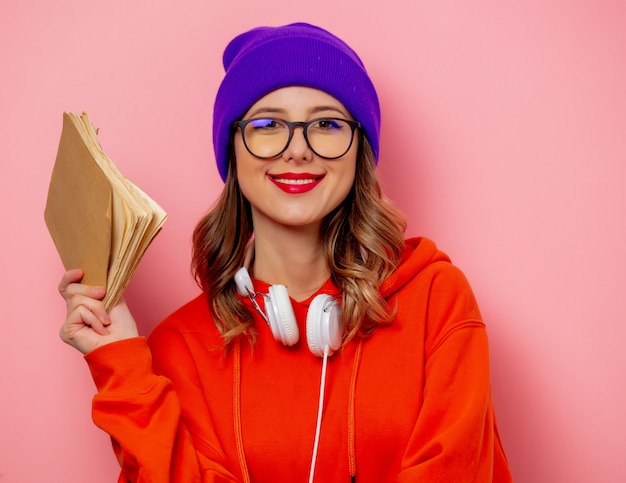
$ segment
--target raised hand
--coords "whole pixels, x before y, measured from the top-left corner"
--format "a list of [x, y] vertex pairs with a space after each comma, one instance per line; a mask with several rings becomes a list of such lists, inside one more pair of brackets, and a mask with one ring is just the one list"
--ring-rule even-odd
[[85, 354], [101, 346], [114, 342], [138, 336], [137, 326], [123, 298], [118, 303], [108, 314], [101, 300], [105, 294], [105, 288], [80, 284], [83, 274], [82, 269], [74, 269], [68, 271], [64, 274], [58, 287], [60, 293], [67, 303], [67, 317], [60, 330], [60, 336], [62, 340]]

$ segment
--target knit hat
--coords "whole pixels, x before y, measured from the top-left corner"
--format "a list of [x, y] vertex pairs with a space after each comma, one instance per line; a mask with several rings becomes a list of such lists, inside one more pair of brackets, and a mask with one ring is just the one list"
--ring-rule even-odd
[[305, 23], [296, 23], [278, 27], [259, 27], [238, 35], [229, 43], [224, 52], [223, 62], [226, 73], [217, 94], [214, 107], [213, 140], [217, 165], [221, 177], [225, 182], [228, 171], [228, 157], [230, 137], [233, 122], [241, 118], [255, 102], [266, 94], [278, 88], [290, 86], [305, 86], [319, 89], [338, 99], [362, 126], [373, 151], [375, 160], [378, 161], [380, 122], [380, 109], [377, 94], [360, 58], [346, 43], [324, 29]]

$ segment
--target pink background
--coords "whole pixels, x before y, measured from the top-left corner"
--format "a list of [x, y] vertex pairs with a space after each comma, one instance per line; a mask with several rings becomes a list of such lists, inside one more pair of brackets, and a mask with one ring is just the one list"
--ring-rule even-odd
[[126, 295], [145, 332], [198, 291], [189, 273], [190, 235], [197, 218], [211, 205], [222, 185], [214, 166], [210, 139], [212, 100], [222, 74], [220, 54], [230, 37], [252, 26], [302, 20], [318, 23], [345, 38], [361, 54], [379, 90], [384, 116], [380, 172], [389, 195], [410, 215], [409, 235], [428, 235], [450, 254], [472, 281], [489, 327], [492, 352], [493, 390], [503, 439], [517, 482], [540, 483], [625, 482], [626, 478], [625, 274], [626, 219], [626, 3], [615, 0], [454, 1], [251, 1], [3, 0], [0, 10], [0, 119], [2, 248], [0, 290], [4, 312], [0, 340], [0, 473], [2, 482], [113, 482], [118, 473], [107, 437], [90, 423], [90, 400], [95, 390], [81, 355], [59, 340], [57, 333], [66, 312], [55, 288], [63, 270], [43, 221], [45, 197], [59, 137], [63, 111], [87, 111], [100, 130], [101, 144], [122, 171], [160, 202], [171, 217], [146, 256]]

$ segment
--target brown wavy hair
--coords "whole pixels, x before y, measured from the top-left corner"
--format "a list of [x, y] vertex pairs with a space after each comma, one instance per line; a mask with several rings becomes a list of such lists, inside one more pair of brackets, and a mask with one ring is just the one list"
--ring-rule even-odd
[[[346, 199], [323, 220], [321, 227], [326, 259], [334, 284], [343, 291], [342, 304], [345, 343], [356, 336], [367, 337], [378, 325], [390, 323], [396, 309], [389, 306], [379, 292], [380, 285], [397, 267], [402, 257], [406, 224], [404, 216], [383, 194], [375, 169], [373, 153], [365, 136], [360, 136], [355, 181]], [[238, 336], [246, 334], [254, 341], [253, 318], [237, 296], [233, 275], [243, 265], [247, 245], [253, 233], [251, 210], [250, 205], [241, 192], [236, 175], [236, 162], [231, 143], [229, 170], [224, 189], [213, 208], [201, 218], [194, 230], [192, 268], [196, 280], [206, 295], [213, 318], [222, 334], [226, 347]]]

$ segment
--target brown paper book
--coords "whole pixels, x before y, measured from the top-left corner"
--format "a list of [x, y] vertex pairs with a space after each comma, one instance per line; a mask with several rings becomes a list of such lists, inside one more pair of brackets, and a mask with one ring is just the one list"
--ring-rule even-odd
[[47, 226], [66, 269], [81, 268], [85, 271], [82, 283], [106, 287], [107, 292], [103, 301], [107, 310], [111, 309], [118, 301], [136, 269], [146, 249], [160, 230], [167, 217], [166, 212], [153, 200], [120, 172], [103, 151], [97, 139], [97, 134], [86, 113], [81, 114], [63, 113], [63, 126], [56, 159], [52, 174], [44, 216]]

